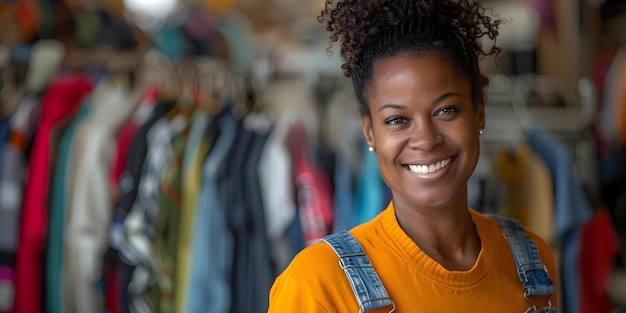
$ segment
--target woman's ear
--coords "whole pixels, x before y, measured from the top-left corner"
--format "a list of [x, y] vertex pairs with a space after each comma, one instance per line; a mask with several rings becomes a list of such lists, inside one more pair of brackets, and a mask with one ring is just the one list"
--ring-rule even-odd
[[485, 117], [484, 104], [482, 103], [478, 103], [476, 107], [476, 117], [477, 125], [479, 126], [479, 130], [481, 130], [485, 129], [486, 123]]
[[371, 118], [366, 116], [362, 116], [361, 118], [363, 134], [369, 147], [374, 148], [375, 150], [376, 147], [373, 132], [373, 128]]

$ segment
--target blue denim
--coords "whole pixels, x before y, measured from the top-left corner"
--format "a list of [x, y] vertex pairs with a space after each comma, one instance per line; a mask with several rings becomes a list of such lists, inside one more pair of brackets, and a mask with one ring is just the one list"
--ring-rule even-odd
[[[357, 240], [347, 230], [324, 237], [323, 241], [330, 245], [339, 257], [341, 266], [346, 274], [362, 312], [384, 307], [392, 307], [391, 313], [395, 310], [395, 306], [390, 298], [379, 277], [373, 267], [370, 260]], [[554, 286], [545, 266], [540, 258], [537, 246], [528, 236], [522, 225], [516, 221], [500, 217], [492, 216], [498, 223], [512, 251], [517, 268], [519, 277], [525, 290], [524, 297], [531, 303], [530, 296], [552, 296], [555, 290]], [[524, 313], [538, 312], [555, 313], [555, 308], [549, 302], [549, 306], [538, 309], [534, 304]]]
[[332, 235], [329, 235], [321, 239], [331, 246], [339, 258], [341, 266], [348, 278], [358, 302], [360, 308], [359, 312], [363, 312], [384, 307], [392, 307], [392, 313], [395, 307], [375, 270], [372, 266], [370, 260], [359, 243], [348, 231], [343, 231]]
[[218, 190], [218, 181], [222, 173], [230, 151], [236, 139], [236, 123], [230, 116], [223, 116], [218, 120], [220, 133], [207, 156], [203, 165], [204, 176], [202, 188], [197, 201], [193, 228], [192, 241], [193, 256], [191, 262], [190, 278], [188, 284], [187, 313], [225, 313], [229, 312], [233, 296], [231, 292], [230, 275], [232, 271], [234, 240], [232, 234], [228, 229], [225, 211], [229, 208], [221, 200]]
[[[521, 223], [513, 220], [495, 216], [492, 216], [498, 223], [504, 236], [506, 239], [512, 251], [520, 280], [523, 284], [525, 290], [524, 296], [530, 303], [529, 297], [534, 296], [553, 296], [555, 289], [552, 280], [548, 273], [546, 266], [541, 261], [536, 243], [529, 238]], [[555, 312], [554, 307], [549, 303], [549, 307], [544, 309], [542, 312]], [[534, 312], [535, 308], [534, 305], [526, 312]]]

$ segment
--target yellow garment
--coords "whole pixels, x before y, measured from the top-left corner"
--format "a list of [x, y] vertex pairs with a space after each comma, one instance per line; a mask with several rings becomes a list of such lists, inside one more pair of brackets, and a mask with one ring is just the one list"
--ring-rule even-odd
[[191, 247], [192, 243], [193, 219], [195, 212], [196, 202], [201, 188], [203, 171], [202, 166], [204, 159], [210, 148], [211, 142], [208, 138], [203, 138], [194, 154], [191, 157], [188, 165], [183, 168], [183, 174], [182, 202], [180, 214], [180, 224], [178, 238], [175, 286], [174, 302], [175, 312], [187, 312], [185, 308], [188, 292], [187, 288], [192, 258], [192, 251]]
[[499, 177], [507, 186], [506, 194], [503, 201], [501, 213], [505, 216], [519, 220], [527, 228], [538, 235], [547, 242], [555, 244], [554, 231], [554, 196], [552, 178], [548, 168], [542, 160], [534, 154], [531, 147], [526, 143], [522, 143], [515, 152], [506, 149], [496, 150], [493, 159], [494, 167]]
[[[468, 271], [448, 271], [422, 251], [398, 225], [392, 202], [389, 207], [372, 221], [356, 227], [351, 232], [361, 244], [369, 257], [396, 307], [396, 312], [402, 313], [437, 312], [523, 312], [530, 306], [523, 296], [524, 290], [519, 279], [511, 251], [498, 225], [493, 219], [470, 210], [471, 216], [481, 240], [481, 252], [473, 268]], [[357, 301], [333, 250], [325, 243], [320, 242], [307, 247], [297, 255], [289, 266], [276, 280], [271, 290], [269, 312], [359, 312]], [[536, 235], [529, 233], [530, 237], [537, 243], [540, 255], [555, 283], [555, 267], [549, 247]], [[533, 299], [539, 305], [545, 304], [547, 299]], [[556, 303], [556, 295], [551, 302]]]

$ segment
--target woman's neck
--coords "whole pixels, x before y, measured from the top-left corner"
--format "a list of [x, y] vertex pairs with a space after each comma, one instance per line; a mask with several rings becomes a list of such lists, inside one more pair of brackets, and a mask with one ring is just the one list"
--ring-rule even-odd
[[448, 270], [455, 271], [465, 271], [471, 269], [474, 265], [481, 249], [480, 239], [473, 223], [465, 200], [446, 208], [411, 208], [394, 203], [396, 217], [401, 227], [414, 242], [428, 255]]

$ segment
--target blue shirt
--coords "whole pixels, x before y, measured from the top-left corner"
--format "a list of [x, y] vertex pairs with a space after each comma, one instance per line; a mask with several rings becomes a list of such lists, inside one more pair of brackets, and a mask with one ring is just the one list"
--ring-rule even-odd
[[188, 290], [188, 295], [186, 308], [188, 313], [207, 312], [205, 313], [229, 312], [232, 295], [231, 294], [230, 276], [232, 270], [234, 238], [228, 229], [225, 211], [228, 204], [220, 202], [217, 181], [222, 173], [230, 151], [235, 142], [237, 125], [232, 117], [224, 115], [218, 121], [220, 131], [204, 163], [204, 178], [196, 208], [192, 233], [192, 243], [193, 255]]
[[364, 150], [364, 157], [361, 174], [357, 181], [355, 206], [356, 214], [356, 225], [361, 224], [370, 220], [379, 214], [385, 207], [385, 185], [380, 174], [375, 153]]
[[574, 313], [578, 312], [579, 282], [577, 262], [580, 239], [582, 228], [592, 216], [593, 211], [577, 176], [573, 161], [564, 145], [548, 133], [537, 127], [528, 131], [528, 141], [534, 151], [547, 165], [551, 173], [554, 183], [555, 225], [555, 234], [559, 240], [562, 252], [562, 281], [563, 301], [562, 306], [563, 312]]

